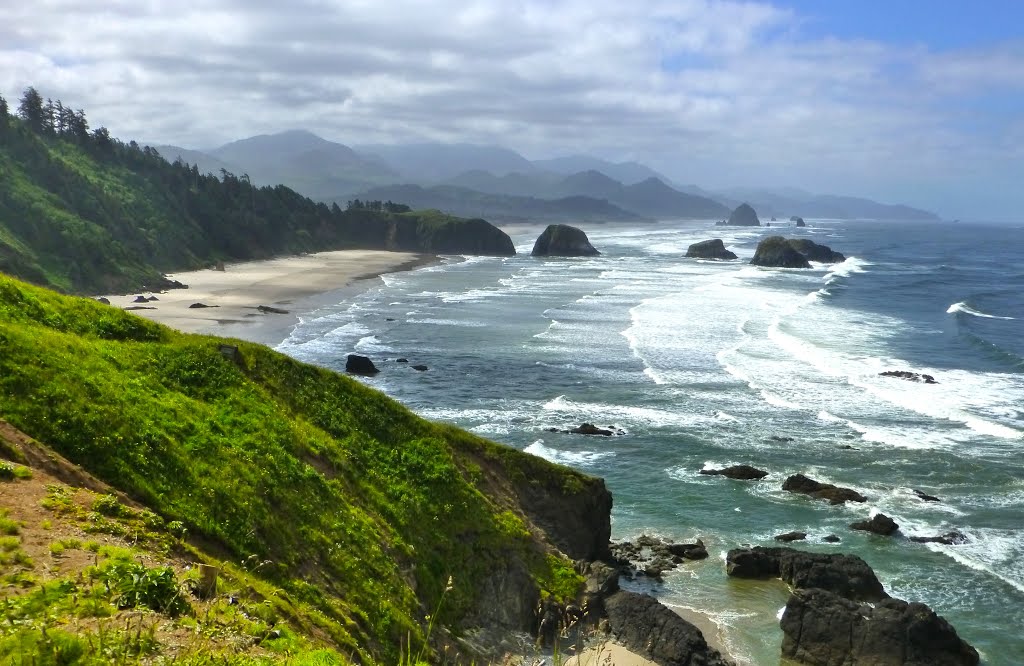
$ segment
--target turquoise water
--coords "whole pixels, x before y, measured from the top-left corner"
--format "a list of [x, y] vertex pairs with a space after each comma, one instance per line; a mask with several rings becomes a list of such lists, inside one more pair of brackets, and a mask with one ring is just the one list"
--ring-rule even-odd
[[[722, 228], [703, 222], [625, 227], [583, 226], [603, 256], [577, 259], [535, 259], [527, 256], [538, 228], [513, 236], [521, 255], [513, 258], [448, 258], [441, 265], [384, 276], [384, 283], [352, 300], [310, 313], [278, 348], [298, 358], [341, 370], [348, 352], [368, 354], [384, 371], [367, 381], [427, 418], [452, 422], [487, 437], [605, 478], [614, 496], [613, 537], [625, 538], [647, 533], [674, 539], [704, 538], [713, 557], [670, 573], [651, 590], [665, 602], [706, 612], [720, 624], [732, 655], [749, 664], [778, 664], [781, 636], [776, 618], [788, 595], [783, 584], [730, 581], [724, 576], [723, 553], [741, 544], [770, 544], [774, 534], [800, 529], [811, 535], [801, 548], [857, 553], [870, 563], [892, 595], [928, 603], [982, 652], [985, 664], [1024, 664], [1024, 298], [1024, 246], [1021, 227], [809, 220], [809, 229]], [[825, 243], [850, 257], [842, 264], [802, 270], [760, 269], [746, 264], [761, 236], [781, 232]], [[870, 498], [867, 505], [834, 507], [780, 491], [784, 477], [797, 472], [859, 490]], [[689, 243], [719, 236], [742, 260], [716, 263], [683, 258]], [[850, 531], [847, 524], [881, 510], [901, 524], [903, 537], [886, 538]], [[748, 462], [771, 472], [762, 482], [740, 482], [697, 474], [704, 467]], [[546, 432], [587, 421], [624, 428], [624, 437], [594, 438]], [[905, 536], [938, 534], [959, 528], [971, 541], [957, 546], [912, 544]], [[927, 385], [878, 376], [889, 368], [934, 374], [939, 384]], [[422, 374], [392, 361], [399, 356], [431, 367]], [[942, 498], [942, 503], [924, 503], [913, 494], [914, 487]], [[830, 532], [843, 538], [839, 545], [820, 542]]]

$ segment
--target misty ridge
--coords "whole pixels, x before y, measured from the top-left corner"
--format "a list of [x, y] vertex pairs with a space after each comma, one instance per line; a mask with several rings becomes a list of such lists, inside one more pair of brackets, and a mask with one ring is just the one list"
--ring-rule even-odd
[[155, 147], [168, 162], [180, 159], [206, 173], [248, 175], [257, 186], [283, 184], [316, 200], [343, 205], [354, 199], [400, 201], [416, 209], [438, 209], [454, 215], [480, 217], [504, 222], [576, 220], [591, 222], [639, 222], [669, 219], [722, 219], [740, 203], [750, 203], [765, 220], [795, 216], [832, 219], [939, 220], [935, 213], [904, 205], [881, 203], [865, 198], [807, 192], [793, 188], [736, 188], [718, 191], [676, 182], [656, 170], [635, 161], [614, 162], [587, 155], [572, 155], [550, 159], [530, 160], [514, 150], [494, 145], [431, 143], [346, 145], [331, 141], [305, 130], [292, 130], [274, 134], [253, 136], [213, 148], [191, 149], [162, 144]]

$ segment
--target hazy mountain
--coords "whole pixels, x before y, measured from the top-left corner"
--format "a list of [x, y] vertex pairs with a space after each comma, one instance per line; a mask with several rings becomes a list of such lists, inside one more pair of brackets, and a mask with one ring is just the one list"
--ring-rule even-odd
[[633, 161], [616, 163], [586, 155], [573, 155], [564, 157], [542, 160], [534, 160], [533, 164], [540, 169], [568, 175], [589, 171], [597, 171], [626, 185], [638, 183], [649, 178], [656, 178], [667, 182], [668, 178], [647, 166]]
[[415, 209], [434, 208], [456, 215], [485, 218], [491, 221], [574, 221], [581, 222], [646, 221], [643, 217], [620, 208], [604, 200], [578, 196], [549, 199], [486, 193], [450, 185], [423, 187], [419, 185], [406, 184], [376, 187], [356, 195], [359, 199], [403, 202]]
[[470, 189], [485, 193], [519, 196], [530, 196], [548, 198], [547, 194], [553, 185], [560, 177], [554, 174], [546, 173], [536, 173], [526, 174], [518, 172], [509, 173], [502, 176], [497, 176], [487, 171], [477, 169], [462, 173], [455, 177], [447, 180], [443, 184]]
[[465, 144], [422, 143], [407, 145], [368, 145], [356, 147], [361, 153], [378, 157], [409, 181], [428, 184], [446, 181], [466, 172], [478, 170], [501, 176], [517, 172], [527, 174], [538, 170], [531, 162], [517, 152], [502, 147]]
[[787, 219], [791, 214], [809, 218], [907, 220], [939, 220], [939, 216], [932, 212], [900, 204], [885, 204], [864, 198], [835, 195], [816, 195], [794, 188], [765, 189], [749, 188], [734, 188], [723, 192], [723, 202], [745, 201], [751, 204], [762, 218], [773, 216]]
[[239, 175], [246, 171], [237, 165], [226, 162], [201, 151], [186, 149], [171, 145], [161, 145], [155, 147], [163, 158], [172, 163], [179, 158], [184, 162], [191, 165], [196, 165], [200, 172], [205, 174], [209, 173], [220, 176], [222, 169]]
[[562, 196], [579, 195], [612, 200], [618, 200], [625, 186], [620, 182], [599, 171], [593, 170], [587, 170], [567, 176], [554, 186], [553, 191], [558, 193]]
[[612, 199], [616, 204], [645, 216], [664, 218], [689, 218], [706, 219], [719, 218], [729, 214], [729, 209], [722, 204], [709, 198], [681, 192], [671, 187], [658, 178], [651, 177], [639, 183], [624, 187], [620, 196]]

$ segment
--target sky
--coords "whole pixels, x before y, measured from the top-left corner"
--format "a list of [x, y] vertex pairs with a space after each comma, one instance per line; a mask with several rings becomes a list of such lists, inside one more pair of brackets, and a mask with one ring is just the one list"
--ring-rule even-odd
[[103, 125], [121, 139], [202, 149], [252, 135], [302, 128], [346, 144], [440, 141], [503, 145], [534, 159], [579, 153], [646, 163], [680, 182], [714, 189], [737, 186], [794, 187], [814, 192], [855, 195], [925, 207], [949, 218], [1024, 221], [1024, 3], [1016, 0], [953, 1], [941, 0], [791, 0], [739, 2], [700, 0], [232, 0], [37, 0], [0, 3], [0, 93], [15, 107], [26, 85], [86, 112], [93, 127]]

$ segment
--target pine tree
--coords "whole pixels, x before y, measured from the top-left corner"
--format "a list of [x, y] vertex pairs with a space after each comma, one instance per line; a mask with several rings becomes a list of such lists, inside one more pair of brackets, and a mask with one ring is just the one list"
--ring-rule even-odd
[[30, 86], [24, 92], [19, 105], [19, 116], [23, 119], [30, 130], [41, 134], [44, 130], [44, 118], [43, 101], [41, 96], [35, 88]]

